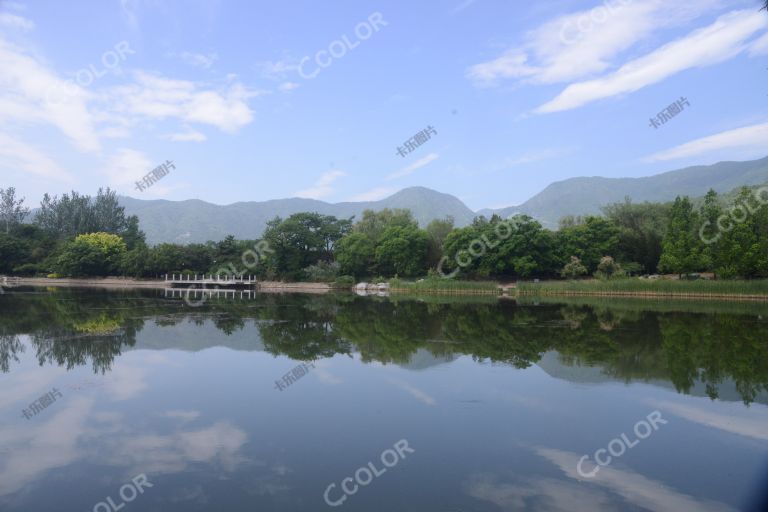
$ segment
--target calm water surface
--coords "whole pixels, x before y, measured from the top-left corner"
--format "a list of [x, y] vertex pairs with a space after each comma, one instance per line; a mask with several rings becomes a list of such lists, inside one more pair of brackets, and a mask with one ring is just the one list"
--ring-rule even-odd
[[[216, 301], [194, 309], [159, 292], [17, 289], [0, 296], [0, 511], [45, 511], [137, 511], [381, 511], [456, 512], [622, 510], [758, 510], [757, 498], [768, 486], [768, 314], [767, 305], [622, 302], [516, 304], [511, 301], [423, 301], [349, 296], [266, 295], [243, 301]], [[136, 487], [130, 481], [143, 474], [147, 484]], [[594, 473], [596, 450], [604, 465]]]

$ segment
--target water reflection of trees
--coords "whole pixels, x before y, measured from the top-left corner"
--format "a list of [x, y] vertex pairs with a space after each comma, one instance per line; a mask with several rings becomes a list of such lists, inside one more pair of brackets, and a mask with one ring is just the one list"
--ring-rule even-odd
[[300, 360], [311, 360], [358, 352], [363, 362], [406, 364], [420, 348], [441, 359], [463, 355], [525, 368], [540, 361], [544, 353], [556, 350], [563, 365], [599, 366], [607, 377], [628, 381], [657, 379], [670, 381], [679, 392], [688, 393], [700, 382], [712, 399], [726, 380], [732, 380], [744, 402], [751, 403], [761, 391], [768, 390], [768, 324], [754, 314], [710, 314], [638, 311], [626, 308], [616, 309], [602, 305], [578, 305], [518, 306], [509, 302], [480, 303], [396, 301], [348, 296], [286, 296], [268, 295], [243, 303], [214, 303], [192, 311], [180, 303], [156, 299], [140, 293], [59, 292], [3, 298], [0, 320], [0, 370], [7, 373], [25, 348], [17, 336], [28, 334], [39, 364], [55, 364], [69, 369], [90, 363], [96, 373], [108, 372], [115, 357], [134, 344], [146, 318], [169, 327], [188, 320], [200, 325], [209, 322], [226, 335], [255, 327], [267, 352]]

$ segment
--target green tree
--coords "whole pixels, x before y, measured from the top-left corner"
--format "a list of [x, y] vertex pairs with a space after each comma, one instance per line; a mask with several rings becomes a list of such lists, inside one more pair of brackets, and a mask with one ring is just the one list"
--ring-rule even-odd
[[296, 213], [284, 220], [278, 217], [268, 222], [264, 237], [272, 251], [267, 260], [267, 264], [277, 275], [291, 279], [301, 279], [303, 275], [303, 269], [320, 261], [332, 261], [333, 257], [332, 251], [335, 244], [349, 229], [351, 221], [347, 220], [339, 221], [336, 217], [323, 215], [316, 213]]
[[671, 208], [668, 227], [662, 243], [662, 254], [660, 259], [659, 268], [662, 272], [670, 273], [685, 274], [700, 270], [704, 264], [701, 252], [702, 244], [698, 238], [698, 218], [688, 197], [682, 197], [678, 196]]
[[122, 235], [128, 227], [128, 222], [125, 216], [124, 208], [120, 206], [115, 191], [99, 189], [96, 197], [92, 198], [87, 195], [81, 195], [74, 191], [59, 198], [55, 196], [53, 198], [45, 194], [35, 221], [39, 226], [60, 239], [70, 238], [84, 233], [103, 232]]
[[122, 238], [113, 234], [101, 232], [79, 235], [72, 241], [66, 244], [57, 261], [57, 272], [63, 275], [75, 277], [88, 276], [104, 276], [117, 273], [123, 257], [126, 251], [126, 245]]
[[560, 260], [564, 261], [571, 256], [578, 256], [590, 273], [595, 272], [601, 258], [608, 254], [616, 254], [619, 244], [619, 228], [611, 221], [602, 217], [590, 216], [584, 219], [583, 223], [561, 229], [556, 236], [557, 240], [556, 244], [559, 249]]
[[371, 275], [375, 261], [375, 252], [376, 248], [374, 243], [369, 236], [363, 233], [353, 232], [341, 239], [337, 244], [335, 253], [336, 259], [340, 265], [340, 273], [343, 275], [351, 275], [357, 278], [360, 278]]
[[435, 268], [439, 263], [444, 253], [444, 244], [447, 236], [454, 228], [455, 222], [453, 216], [449, 216], [444, 219], [434, 219], [426, 227], [426, 231], [428, 238], [428, 245], [427, 264], [429, 268]]
[[618, 244], [615, 252], [609, 252], [605, 254], [615, 254], [618, 260], [624, 263], [637, 263], [647, 273], [657, 273], [658, 265], [662, 250], [662, 242], [668, 221], [669, 206], [661, 203], [646, 203], [634, 204], [628, 196], [624, 202], [616, 203], [606, 206], [603, 211], [607, 219], [618, 228]]
[[11, 228], [22, 223], [24, 219], [29, 213], [29, 209], [23, 206], [24, 198], [17, 200], [15, 196], [16, 192], [14, 187], [10, 187], [6, 189], [0, 188], [0, 223], [4, 224], [6, 234], [10, 233]]
[[365, 210], [361, 219], [353, 228], [355, 233], [362, 233], [368, 236], [374, 243], [378, 243], [386, 230], [391, 227], [407, 227], [409, 226], [418, 227], [418, 222], [414, 219], [410, 210], [402, 209], [384, 209], [378, 212], [371, 210]]
[[428, 238], [426, 232], [414, 226], [393, 226], [386, 229], [382, 235], [375, 252], [377, 271], [387, 276], [413, 277], [425, 274], [427, 253]]

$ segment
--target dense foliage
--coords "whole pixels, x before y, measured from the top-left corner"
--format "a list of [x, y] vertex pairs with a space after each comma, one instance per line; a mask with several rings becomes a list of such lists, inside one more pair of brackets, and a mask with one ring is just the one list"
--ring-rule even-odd
[[74, 192], [58, 197], [45, 196], [31, 224], [24, 223], [29, 211], [11, 188], [0, 192], [0, 273], [26, 275], [159, 277], [167, 273], [251, 274], [263, 279], [328, 281], [418, 277], [439, 275], [469, 279], [545, 278], [594, 276], [608, 280], [619, 276], [662, 273], [683, 275], [710, 271], [727, 278], [768, 277], [768, 190], [743, 188], [722, 198], [712, 191], [699, 201], [680, 196], [670, 204], [650, 203], [635, 204], [628, 200], [605, 207], [602, 216], [564, 217], [557, 231], [546, 229], [533, 218], [520, 214], [509, 219], [477, 217], [470, 226], [455, 228], [453, 218], [435, 220], [422, 229], [409, 210], [366, 211], [358, 221], [313, 213], [300, 213], [270, 221], [261, 240], [237, 240], [230, 235], [220, 241], [185, 245], [164, 243], [149, 248], [136, 217], [126, 217], [113, 191], [108, 189], [91, 198]]

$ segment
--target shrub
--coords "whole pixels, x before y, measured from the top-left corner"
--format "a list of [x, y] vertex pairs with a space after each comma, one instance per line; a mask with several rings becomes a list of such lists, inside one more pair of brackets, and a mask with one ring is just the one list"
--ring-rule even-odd
[[565, 265], [561, 271], [562, 277], [569, 278], [573, 279], [587, 274], [588, 272], [587, 268], [584, 266], [579, 258], [575, 256], [571, 256], [571, 261]]
[[594, 275], [600, 279], [609, 279], [623, 276], [624, 274], [619, 264], [615, 262], [611, 255], [602, 257]]
[[337, 262], [333, 262], [319, 261], [317, 264], [309, 266], [304, 269], [304, 272], [309, 280], [313, 282], [332, 282], [336, 280], [340, 272], [340, 264]]
[[345, 289], [353, 287], [356, 282], [355, 277], [347, 275], [343, 275], [345, 276], [340, 276], [334, 281], [332, 286], [335, 288], [341, 288]]

